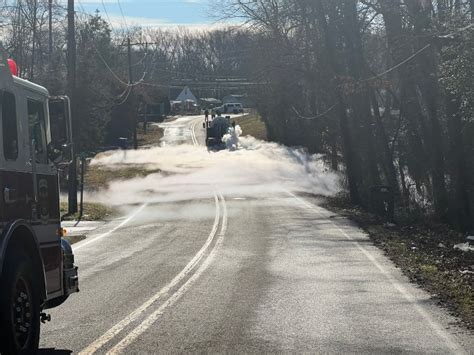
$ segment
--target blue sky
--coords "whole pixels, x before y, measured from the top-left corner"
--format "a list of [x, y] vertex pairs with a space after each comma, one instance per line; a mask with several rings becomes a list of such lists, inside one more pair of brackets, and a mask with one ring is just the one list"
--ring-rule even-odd
[[119, 1], [128, 25], [155, 26], [172, 26], [176, 25], [187, 26], [196, 26], [214, 23], [216, 20], [209, 15], [211, 11], [209, 5], [212, 0], [109, 0], [76, 0], [76, 7], [79, 12], [84, 9], [88, 12], [93, 12], [98, 8], [106, 20], [104, 5], [111, 21], [116, 26], [123, 26], [124, 21], [121, 15]]

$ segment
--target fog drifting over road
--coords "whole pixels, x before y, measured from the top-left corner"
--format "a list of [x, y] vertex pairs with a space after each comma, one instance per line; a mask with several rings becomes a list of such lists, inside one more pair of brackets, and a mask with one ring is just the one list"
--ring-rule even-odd
[[[160, 169], [161, 173], [153, 173], [147, 176], [128, 180], [112, 182], [107, 190], [100, 192], [92, 197], [96, 200], [115, 205], [132, 204], [132, 203], [181, 201], [212, 197], [215, 189], [229, 197], [251, 197], [278, 191], [304, 192], [327, 196], [337, 193], [340, 188], [340, 176], [328, 170], [318, 155], [310, 155], [301, 149], [287, 147], [274, 143], [264, 142], [248, 136], [239, 138], [238, 143], [234, 141], [231, 150], [224, 150], [210, 153], [204, 146], [185, 145], [156, 147], [149, 149], [107, 152], [97, 156], [90, 164], [97, 166], [102, 166], [112, 169], [127, 166], [141, 166], [149, 170]], [[239, 149], [234, 149], [236, 143]]]

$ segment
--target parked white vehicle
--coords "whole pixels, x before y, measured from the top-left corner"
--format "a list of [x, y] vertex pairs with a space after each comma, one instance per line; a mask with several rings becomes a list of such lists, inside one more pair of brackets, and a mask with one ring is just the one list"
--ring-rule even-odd
[[233, 114], [243, 113], [244, 111], [243, 107], [241, 103], [227, 103], [222, 106], [223, 110], [223, 113], [235, 113]]

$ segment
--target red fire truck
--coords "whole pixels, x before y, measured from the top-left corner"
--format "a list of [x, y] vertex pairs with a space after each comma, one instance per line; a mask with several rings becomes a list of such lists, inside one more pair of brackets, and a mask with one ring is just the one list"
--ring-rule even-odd
[[65, 164], [72, 146], [72, 140], [69, 101], [67, 97], [50, 97], [46, 89], [16, 76], [16, 67], [0, 45], [0, 257], [0, 354], [32, 353], [38, 348], [40, 328], [40, 323], [51, 319], [44, 311], [62, 304], [70, 294], [78, 291], [78, 278], [71, 246], [63, 237], [60, 221], [58, 175], [58, 166]]

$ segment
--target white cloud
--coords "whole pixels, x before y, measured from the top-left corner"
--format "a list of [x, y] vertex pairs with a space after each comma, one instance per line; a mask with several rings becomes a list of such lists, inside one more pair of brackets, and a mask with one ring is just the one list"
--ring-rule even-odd
[[[165, 28], [169, 29], [186, 27], [185, 28], [191, 31], [206, 31], [224, 28], [232, 24], [218, 23], [179, 23], [171, 22], [166, 19], [162, 19], [142, 17], [125, 16], [125, 20], [128, 27], [160, 28]], [[113, 28], [117, 30], [124, 27], [124, 19], [122, 16], [114, 15], [109, 14], [109, 18]], [[107, 19], [104, 15], [103, 17]]]
[[[123, 26], [125, 20], [128, 26], [154, 27], [166, 25], [169, 21], [165, 19], [153, 18], [141, 17], [125, 16], [125, 18], [119, 15], [109, 14], [108, 18], [114, 27], [118, 27]], [[106, 19], [108, 17], [102, 16]]]
[[[98, 0], [78, 0], [77, 3], [80, 4], [102, 4], [102, 1]], [[117, 3], [117, 0], [103, 0], [104, 3]], [[122, 3], [130, 2], [128, 0], [121, 0]], [[67, 3], [67, 1], [65, 0], [61, 2]]]

